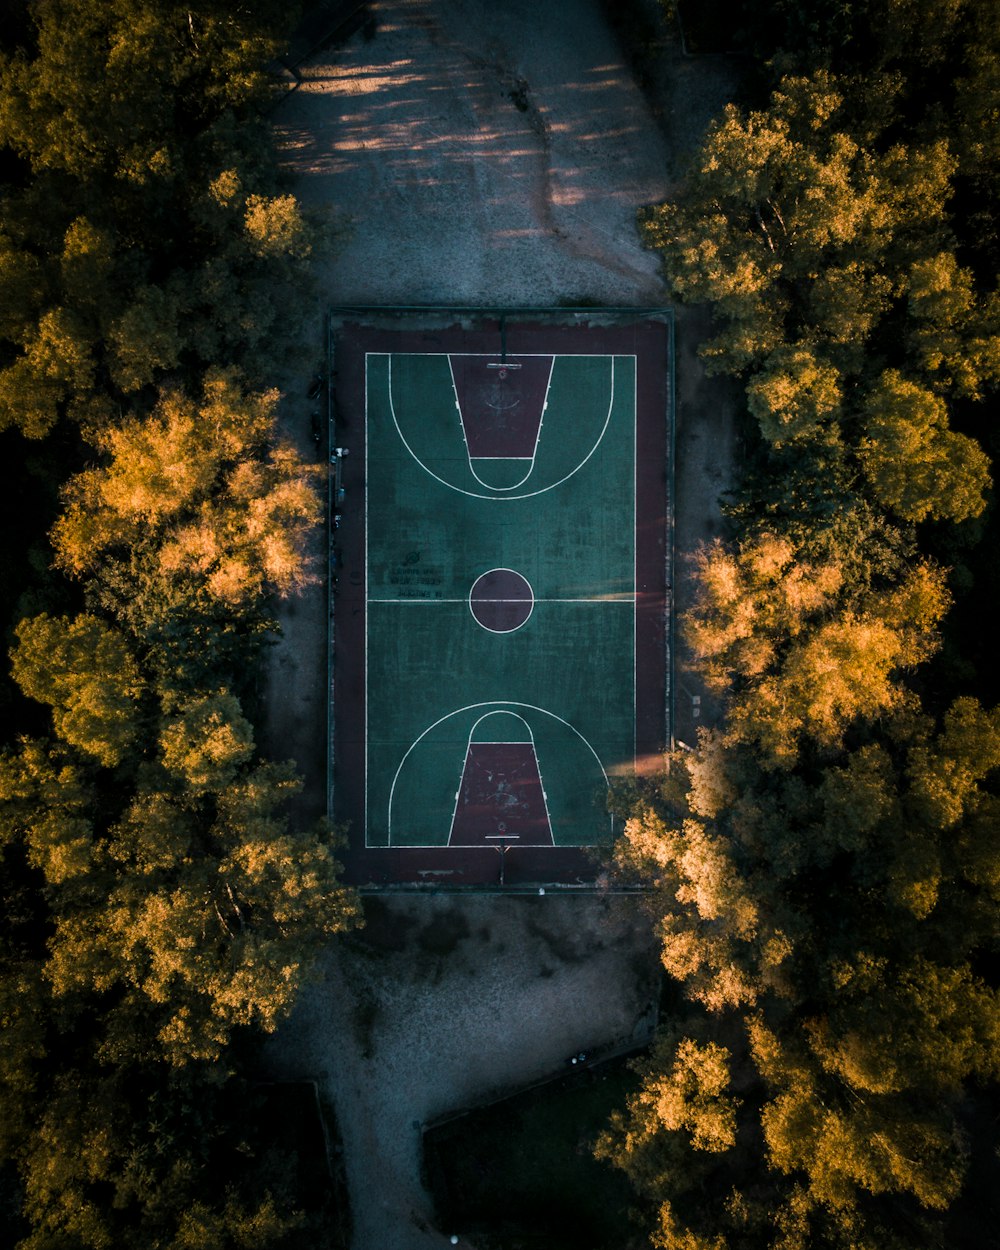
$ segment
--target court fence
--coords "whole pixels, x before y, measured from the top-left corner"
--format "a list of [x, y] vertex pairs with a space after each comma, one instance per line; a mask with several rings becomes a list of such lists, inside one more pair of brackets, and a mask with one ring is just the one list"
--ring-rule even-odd
[[[668, 331], [667, 411], [663, 414], [668, 429], [666, 478], [665, 609], [667, 620], [665, 643], [665, 722], [667, 751], [674, 751], [675, 697], [674, 667], [676, 654], [674, 583], [676, 554], [674, 516], [676, 432], [675, 323], [673, 308], [593, 305], [504, 306], [415, 304], [411, 305], [334, 304], [326, 309], [326, 369], [324, 382], [326, 418], [327, 611], [326, 681], [327, 695], [327, 820], [334, 827], [336, 586], [337, 582], [336, 529], [339, 500], [335, 497], [336, 465], [332, 462], [338, 443], [336, 424], [337, 419], [335, 334], [339, 325], [360, 319], [386, 325], [414, 320], [423, 328], [438, 318], [443, 325], [470, 319], [496, 321], [502, 336], [507, 322], [525, 318], [543, 319], [555, 325], [584, 325], [619, 324], [625, 320], [662, 320]], [[430, 882], [387, 882], [360, 885], [361, 894], [399, 893], [408, 894], [601, 895], [642, 895], [653, 888], [643, 884], [589, 882], [569, 883], [502, 883], [451, 884], [437, 880]]]

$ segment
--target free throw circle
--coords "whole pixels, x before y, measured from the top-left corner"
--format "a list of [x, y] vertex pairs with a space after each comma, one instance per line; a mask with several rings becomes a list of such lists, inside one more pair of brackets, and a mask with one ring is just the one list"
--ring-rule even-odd
[[530, 616], [534, 605], [534, 598], [531, 586], [522, 575], [511, 569], [497, 568], [482, 574], [473, 585], [469, 598], [470, 609], [477, 623], [492, 633], [509, 633], [523, 626]]

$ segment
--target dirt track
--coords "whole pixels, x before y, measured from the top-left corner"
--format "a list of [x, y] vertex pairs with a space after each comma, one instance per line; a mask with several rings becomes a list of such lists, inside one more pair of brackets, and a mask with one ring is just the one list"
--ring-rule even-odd
[[[315, 316], [317, 361], [321, 358], [322, 308], [331, 304], [544, 305], [586, 302], [653, 307], [665, 300], [655, 257], [642, 249], [634, 224], [638, 207], [665, 197], [696, 137], [729, 93], [728, 68], [720, 60], [695, 64], [668, 47], [659, 58], [655, 118], [595, 0], [569, 0], [559, 5], [512, 0], [385, 0], [375, 5], [378, 33], [369, 43], [358, 33], [345, 46], [302, 67], [304, 82], [274, 116], [303, 201], [334, 208], [349, 219], [349, 235], [337, 253], [319, 261], [320, 297]], [[648, 1023], [656, 948], [640, 918], [610, 899], [529, 898], [429, 896], [373, 903], [367, 937], [331, 948], [323, 973], [272, 1046], [275, 1064], [290, 1075], [314, 1077], [338, 1112], [355, 1220], [354, 1250], [428, 1250], [449, 1244], [434, 1228], [419, 1174], [419, 1124], [450, 1109], [560, 1069], [568, 1053], [642, 1035]], [[318, 592], [286, 607], [264, 694], [268, 720], [264, 747], [280, 757], [293, 754], [308, 777], [302, 815], [323, 810], [325, 595]], [[717, 497], [732, 453], [727, 392], [701, 375], [687, 328], [704, 329], [686, 313], [678, 318], [679, 550], [718, 529]], [[289, 382], [285, 418], [293, 435], [306, 444], [308, 377]], [[690, 701], [682, 705], [681, 737], [691, 732]]]

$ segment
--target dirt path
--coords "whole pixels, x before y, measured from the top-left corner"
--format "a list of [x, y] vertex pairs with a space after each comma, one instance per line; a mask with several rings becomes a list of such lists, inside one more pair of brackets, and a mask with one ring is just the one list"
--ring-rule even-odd
[[435, 1117], [563, 1071], [569, 1055], [612, 1043], [638, 1045], [649, 1039], [656, 963], [647, 926], [630, 900], [586, 898], [435, 897], [368, 901], [369, 924], [363, 934], [331, 949], [320, 984], [302, 998], [299, 1009], [276, 1040], [273, 1054], [287, 1076], [314, 1079], [337, 1112], [352, 1203], [355, 1250], [422, 1250], [447, 1244], [431, 1226], [430, 1202], [420, 1183], [421, 1125]]
[[353, 229], [347, 245], [323, 270], [328, 302], [541, 305], [588, 297], [616, 303], [655, 303], [661, 294], [654, 257], [640, 248], [634, 225], [635, 207], [663, 196], [667, 163], [664, 144], [604, 25], [598, 4], [545, 5], [529, 0], [395, 0], [377, 5], [378, 33], [369, 44], [356, 35], [332, 62], [303, 66], [305, 82], [282, 110], [288, 157], [303, 176], [299, 190], [306, 203], [338, 205], [348, 215]]
[[[665, 197], [695, 137], [729, 92], [728, 70], [719, 60], [696, 66], [668, 47], [660, 58], [656, 119], [595, 0], [381, 0], [374, 40], [355, 34], [345, 46], [302, 67], [304, 82], [274, 115], [302, 200], [339, 209], [350, 231], [337, 253], [319, 261], [320, 299], [314, 313], [319, 362], [323, 308], [335, 303], [539, 306], [588, 302], [655, 307], [665, 300], [655, 257], [642, 248], [634, 224], [638, 207]], [[549, 896], [538, 898], [424, 896], [370, 901], [367, 936], [331, 948], [320, 982], [308, 992], [272, 1047], [275, 1065], [289, 1075], [314, 1077], [335, 1107], [341, 1131], [355, 1221], [354, 1250], [429, 1250], [449, 1243], [430, 1227], [429, 1201], [420, 1184], [419, 1125], [432, 1117], [560, 1069], [572, 1052], [643, 1035], [647, 1028], [657, 953], [647, 926], [620, 901]], [[265, 750], [296, 759], [308, 778], [300, 815], [323, 811], [325, 594], [315, 593], [287, 606], [267, 677]], [[697, 366], [680, 317], [679, 439], [694, 467], [679, 497], [679, 539], [686, 546], [719, 524], [714, 498], [731, 453], [725, 405]], [[284, 419], [292, 435], [308, 447], [308, 377], [290, 381]]]

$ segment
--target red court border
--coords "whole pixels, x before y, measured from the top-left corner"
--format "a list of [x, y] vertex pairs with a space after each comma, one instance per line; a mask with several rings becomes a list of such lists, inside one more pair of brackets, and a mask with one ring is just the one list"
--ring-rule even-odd
[[[365, 842], [365, 558], [365, 393], [366, 353], [496, 353], [501, 340], [500, 314], [465, 315], [444, 328], [386, 328], [387, 316], [372, 308], [351, 316], [345, 309], [330, 328], [332, 413], [331, 445], [348, 447], [350, 454], [341, 464], [345, 496], [339, 528], [331, 528], [330, 576], [337, 576], [330, 600], [333, 619], [330, 814], [335, 824], [347, 827], [344, 879], [351, 884], [386, 887], [418, 884], [448, 888], [498, 885], [500, 858], [494, 847], [366, 847]], [[636, 358], [636, 758], [640, 767], [660, 762], [669, 740], [667, 576], [671, 561], [669, 514], [671, 490], [672, 326], [669, 315], [620, 312], [609, 324], [549, 324], [526, 313], [520, 321], [506, 316], [504, 327], [507, 354], [626, 355]], [[504, 886], [592, 884], [600, 869], [601, 848], [521, 847], [505, 854]], [[442, 318], [442, 310], [428, 310], [428, 321]]]

